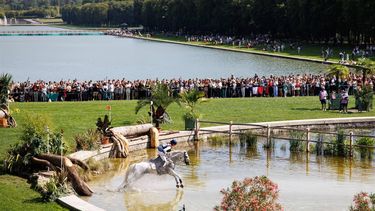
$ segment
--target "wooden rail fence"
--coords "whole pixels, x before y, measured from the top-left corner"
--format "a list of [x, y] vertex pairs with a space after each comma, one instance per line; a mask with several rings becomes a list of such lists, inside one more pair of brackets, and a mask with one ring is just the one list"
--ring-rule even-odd
[[[221, 133], [228, 134], [230, 143], [232, 140], [232, 136], [242, 134], [244, 130], [251, 130], [266, 129], [266, 134], [254, 134], [255, 136], [266, 137], [266, 147], [271, 146], [272, 139], [281, 139], [299, 141], [306, 142], [306, 147], [305, 151], [308, 152], [310, 151], [310, 143], [329, 144], [334, 144], [326, 141], [318, 140], [312, 140], [311, 135], [312, 133], [332, 135], [337, 135], [341, 133], [315, 130], [311, 130], [310, 128], [303, 129], [290, 127], [278, 126], [271, 127], [268, 123], [267, 125], [248, 123], [234, 123], [233, 121], [227, 122], [223, 122], [202, 120], [196, 119], [194, 131], [194, 139], [199, 141], [200, 134], [198, 133], [202, 132]], [[375, 149], [375, 146], [360, 145], [354, 144], [354, 137], [364, 137], [371, 138], [375, 139], [375, 136], [363, 135], [355, 135], [352, 131], [348, 134], [341, 134], [344, 136], [349, 137], [349, 145], [345, 144], [344, 148], [345, 147], [349, 148], [349, 156], [352, 157], [353, 155], [353, 148], [356, 147], [362, 148]], [[303, 132], [307, 135], [305, 139], [299, 139], [287, 137], [280, 137], [271, 135], [272, 129]], [[218, 130], [200, 129], [200, 123], [205, 123], [223, 125], [228, 125], [228, 129]], [[232, 128], [235, 126], [247, 126], [252, 128], [243, 128], [235, 130]]]

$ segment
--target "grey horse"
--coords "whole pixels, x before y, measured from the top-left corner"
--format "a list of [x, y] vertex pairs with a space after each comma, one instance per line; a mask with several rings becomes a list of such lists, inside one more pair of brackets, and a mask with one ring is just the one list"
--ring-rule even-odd
[[119, 189], [128, 187], [132, 183], [139, 179], [145, 174], [156, 174], [160, 175], [164, 174], [168, 174], [174, 177], [176, 182], [176, 187], [179, 188], [179, 187], [184, 188], [181, 177], [174, 171], [175, 163], [183, 162], [187, 165], [191, 164], [187, 151], [173, 151], [167, 154], [168, 158], [174, 162], [170, 163], [163, 168], [163, 162], [160, 157], [146, 161], [141, 162], [130, 165], [125, 175], [125, 178]]

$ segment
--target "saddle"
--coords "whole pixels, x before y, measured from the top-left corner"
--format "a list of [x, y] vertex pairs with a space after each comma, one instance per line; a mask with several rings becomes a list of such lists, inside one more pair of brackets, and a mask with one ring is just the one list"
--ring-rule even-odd
[[159, 176], [160, 175], [168, 173], [167, 169], [172, 167], [173, 163], [169, 163], [168, 165], [163, 167], [164, 163], [164, 161], [158, 156], [159, 157], [149, 160], [149, 161], [155, 165], [156, 170]]

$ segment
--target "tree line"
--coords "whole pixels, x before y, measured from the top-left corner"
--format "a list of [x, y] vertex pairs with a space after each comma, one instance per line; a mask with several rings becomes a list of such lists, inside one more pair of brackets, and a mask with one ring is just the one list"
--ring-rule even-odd
[[84, 25], [100, 25], [115, 26], [124, 23], [131, 25], [142, 25], [150, 30], [206, 34], [218, 34], [247, 36], [251, 34], [269, 34], [275, 37], [300, 39], [310, 41], [327, 41], [339, 42], [348, 41], [352, 43], [374, 43], [375, 33], [375, 0], [370, 0], [0, 0], [0, 5], [5, 5], [4, 9], [28, 9], [36, 7], [62, 6], [62, 17], [66, 23]]
[[143, 25], [150, 30], [195, 33], [205, 33], [234, 35], [267, 34], [284, 38], [295, 38], [313, 41], [328, 41], [339, 42], [348, 41], [352, 43], [368, 42], [374, 42], [375, 28], [375, 1], [371, 0], [129, 0], [127, 1], [116, 1], [96, 3], [89, 3], [81, 5], [68, 5], [64, 7], [62, 15], [64, 20], [72, 24], [99, 25], [117, 25], [123, 23], [134, 25]]

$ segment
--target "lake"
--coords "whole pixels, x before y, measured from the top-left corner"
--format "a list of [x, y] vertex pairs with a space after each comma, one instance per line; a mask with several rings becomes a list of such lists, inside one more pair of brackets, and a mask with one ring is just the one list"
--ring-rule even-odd
[[[204, 78], [213, 78], [228, 77], [232, 74], [238, 77], [247, 77], [256, 74], [263, 76], [305, 73], [318, 73], [325, 70], [326, 66], [322, 64], [277, 58], [196, 47], [126, 38], [122, 38], [110, 36], [2, 36], [0, 40], [0, 72], [11, 73], [16, 81], [23, 81], [29, 79], [33, 81], [38, 79], [47, 80], [76, 79], [81, 80], [120, 79], [124, 78], [132, 80], [139, 79]], [[20, 31], [37, 30], [41, 31], [52, 30], [65, 30], [44, 26], [1, 26], [0, 31]]]

